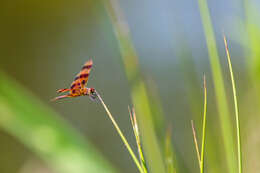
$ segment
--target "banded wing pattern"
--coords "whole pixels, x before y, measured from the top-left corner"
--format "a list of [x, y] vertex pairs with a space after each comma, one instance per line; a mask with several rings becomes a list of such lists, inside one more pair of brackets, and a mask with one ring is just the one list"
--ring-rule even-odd
[[87, 95], [88, 89], [84, 87], [87, 85], [87, 84], [91, 69], [93, 65], [93, 63], [92, 59], [89, 59], [84, 65], [81, 70], [76, 76], [70, 87], [71, 88], [64, 89], [60, 89], [56, 92], [61, 93], [70, 91], [69, 92], [69, 94], [60, 96], [54, 98], [53, 101], [64, 98], [69, 97], [75, 97], [85, 95]]
[[91, 59], [87, 61], [84, 65], [81, 70], [77, 75], [72, 83], [70, 87], [70, 93], [71, 95], [80, 94], [84, 88], [88, 81], [89, 76], [93, 63], [93, 62]]

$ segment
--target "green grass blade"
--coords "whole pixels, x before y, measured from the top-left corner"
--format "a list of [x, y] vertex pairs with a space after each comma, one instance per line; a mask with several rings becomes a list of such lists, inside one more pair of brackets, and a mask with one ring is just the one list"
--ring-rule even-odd
[[260, 87], [259, 83], [260, 83], [259, 77], [260, 73], [260, 51], [259, 47], [260, 43], [260, 28], [259, 23], [255, 22], [256, 21], [257, 21], [259, 17], [258, 18], [259, 11], [256, 6], [255, 6], [253, 1], [248, 0], [244, 0], [245, 16], [246, 17], [245, 24], [246, 30], [247, 32], [248, 42], [244, 41], [247, 44], [245, 57], [247, 57], [249, 67], [248, 67], [251, 79], [252, 84], [253, 84], [256, 89], [256, 93], [258, 97], [259, 99], [260, 97]]
[[159, 142], [157, 140], [151, 116], [152, 115], [146, 90], [143, 82], [140, 81], [139, 83], [134, 86], [132, 93], [132, 97], [134, 105], [136, 109], [137, 114], [141, 116], [137, 116], [140, 127], [140, 131], [142, 135], [142, 139], [144, 146], [144, 150], [148, 165], [149, 169], [150, 167], [151, 172], [156, 172], [154, 173], [160, 172], [164, 173], [165, 171], [164, 163], [162, 159], [161, 151], [159, 146]]
[[200, 173], [203, 173], [204, 171], [204, 160], [205, 144], [206, 127], [206, 120], [207, 104], [207, 93], [206, 80], [204, 75], [204, 104], [203, 119], [202, 136], [202, 140], [201, 144], [202, 144], [201, 148], [201, 152], [199, 152], [199, 149], [197, 140], [196, 133], [193, 121], [191, 121], [191, 123], [193, 134], [194, 142], [196, 150], [198, 162], [199, 162], [200, 169]]
[[165, 142], [165, 157], [166, 167], [167, 173], [174, 173], [178, 172], [176, 170], [175, 163], [174, 152], [172, 147], [171, 136], [171, 128], [168, 128], [167, 133], [166, 131]]
[[208, 8], [207, 1], [208, 0], [198, 0], [199, 3], [200, 13], [205, 34], [206, 41], [208, 49], [213, 78], [217, 104], [218, 112], [220, 116], [221, 131], [223, 139], [226, 159], [227, 159], [228, 172], [231, 173], [235, 172], [236, 167], [235, 164], [234, 147], [234, 143], [232, 139], [233, 134], [231, 125], [231, 121], [229, 117], [229, 113], [225, 90], [224, 85], [223, 78], [220, 65], [218, 52], [217, 51], [217, 47], [212, 25]]
[[0, 73], [0, 127], [8, 133], [12, 135], [43, 160], [55, 171], [65, 173], [83, 173], [90, 172], [94, 173], [107, 172], [109, 173], [116, 172], [114, 168], [101, 156], [91, 144], [86, 141], [72, 128], [54, 112], [54, 111], [47, 107], [30, 93], [27, 91], [16, 82], [1, 72]]
[[97, 92], [97, 95], [102, 105], [105, 109], [107, 113], [107, 114], [112, 122], [114, 126], [122, 140], [130, 154], [134, 161], [137, 167], [141, 173], [143, 173], [143, 170], [138, 160], [129, 144], [119, 127], [106, 105], [100, 95]]
[[203, 121], [202, 135], [202, 139], [201, 154], [201, 161], [200, 163], [201, 173], [205, 172], [204, 171], [204, 159], [205, 145], [206, 129], [206, 121], [207, 105], [207, 92], [206, 79], [204, 75], [204, 106]]
[[152, 119], [152, 115], [151, 106], [148, 97], [148, 92], [142, 78], [141, 77], [138, 62], [138, 57], [135, 50], [130, 37], [130, 33], [129, 28], [122, 12], [118, 1], [116, 0], [103, 1], [107, 9], [109, 15], [119, 44], [122, 60], [127, 77], [131, 87], [131, 95], [136, 112], [138, 115], [138, 120], [140, 127], [141, 136], [143, 143], [144, 152], [146, 157], [148, 166], [150, 171], [156, 173], [165, 173], [165, 168], [160, 147], [159, 142], [156, 136], [155, 128]]
[[165, 118], [162, 104], [158, 87], [156, 83], [150, 78], [146, 76], [145, 83], [150, 105], [150, 107], [152, 114], [153, 123], [155, 130], [157, 136], [161, 146], [165, 145], [163, 143], [163, 142], [165, 138]]
[[133, 129], [136, 141], [136, 142], [138, 149], [139, 156], [140, 160], [143, 170], [144, 173], [148, 173], [147, 166], [144, 156], [141, 144], [139, 129], [137, 121], [135, 111], [133, 107], [130, 111], [130, 107], [129, 110], [129, 111], [131, 122]]
[[229, 51], [227, 41], [225, 36], [224, 35], [224, 40], [225, 46], [227, 57], [230, 73], [231, 80], [232, 84], [233, 95], [235, 111], [236, 122], [237, 138], [237, 145], [238, 163], [239, 173], [242, 173], [242, 151], [241, 146], [240, 129], [240, 125], [238, 109], [237, 97], [236, 90], [235, 82], [233, 73], [231, 60]]

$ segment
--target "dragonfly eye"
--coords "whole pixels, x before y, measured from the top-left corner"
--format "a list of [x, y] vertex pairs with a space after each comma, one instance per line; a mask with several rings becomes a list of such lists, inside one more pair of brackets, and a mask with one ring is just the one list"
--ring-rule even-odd
[[90, 95], [89, 95], [91, 99], [91, 100], [95, 100], [97, 98], [97, 94], [95, 89], [94, 88], [90, 88]]
[[90, 88], [90, 93], [93, 94], [95, 93], [95, 89], [94, 88]]

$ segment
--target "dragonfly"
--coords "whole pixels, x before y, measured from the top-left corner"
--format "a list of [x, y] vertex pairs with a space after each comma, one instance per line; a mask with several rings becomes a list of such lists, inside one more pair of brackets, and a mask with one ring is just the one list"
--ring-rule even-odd
[[53, 101], [60, 100], [60, 99], [73, 97], [84, 96], [88, 96], [93, 100], [95, 100], [97, 96], [97, 93], [95, 89], [93, 88], [86, 88], [87, 84], [92, 66], [93, 66], [93, 62], [92, 59], [89, 59], [84, 65], [81, 70], [76, 76], [70, 87], [70, 88], [61, 89], [57, 90], [58, 93], [62, 93], [69, 92], [68, 94], [59, 96], [51, 100]]

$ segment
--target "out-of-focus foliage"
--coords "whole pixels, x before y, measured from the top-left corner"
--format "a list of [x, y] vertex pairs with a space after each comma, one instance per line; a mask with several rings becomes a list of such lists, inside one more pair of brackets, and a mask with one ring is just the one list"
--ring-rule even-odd
[[116, 35], [118, 40], [119, 45], [122, 59], [127, 78], [131, 87], [131, 92], [132, 100], [137, 112], [140, 125], [140, 129], [142, 133], [142, 140], [146, 157], [148, 163], [148, 167], [150, 167], [150, 171], [154, 173], [158, 172], [165, 173], [165, 169], [162, 157], [162, 152], [157, 138], [152, 115], [151, 103], [150, 103], [148, 95], [148, 91], [143, 80], [140, 72], [139, 63], [138, 57], [133, 44], [131, 40], [131, 37], [127, 22], [124, 18], [124, 15], [121, 8], [118, 0], [110, 0], [105, 3]]
[[42, 103], [30, 93], [23, 88], [16, 82], [1, 72], [0, 75], [0, 125], [4, 130], [17, 138], [22, 143], [31, 150], [35, 152], [39, 157], [43, 159], [55, 170], [62, 173], [70, 173], [72, 172], [79, 173], [94, 172], [92, 173], [109, 172], [115, 172], [115, 170], [102, 156], [99, 152], [97, 152], [94, 146], [85, 140], [72, 128], [52, 110]]
[[212, 78], [214, 82], [214, 86], [217, 106], [218, 113], [220, 117], [220, 126], [221, 128], [219, 132], [222, 134], [224, 147], [225, 151], [225, 156], [227, 163], [228, 171], [231, 173], [237, 172], [236, 171], [234, 151], [234, 145], [233, 139], [229, 137], [234, 135], [233, 134], [232, 127], [232, 122], [231, 122], [229, 113], [228, 104], [223, 78], [222, 69], [220, 65], [220, 59], [219, 54], [217, 50], [217, 46], [214, 32], [213, 27], [211, 20], [211, 16], [209, 12], [207, 1], [208, 0], [198, 0], [199, 5], [200, 9], [200, 13], [205, 34], [205, 38], [206, 40], [211, 67], [212, 73]]
[[[145, 162], [149, 172], [160, 172], [166, 165], [166, 170], [186, 173], [199, 171], [192, 135], [190, 120], [193, 119], [196, 127], [199, 148], [201, 148], [203, 115], [203, 74], [207, 75], [207, 119], [204, 160], [205, 172], [215, 173], [236, 171], [236, 131], [232, 89], [222, 34], [227, 35], [236, 86], [241, 128], [241, 139], [243, 158], [243, 171], [249, 173], [260, 172], [260, 153], [259, 116], [260, 84], [259, 80], [260, 44], [260, 5], [259, 0], [244, 0], [240, 1], [228, 0], [184, 0], [180, 1], [160, 0], [139, 1], [133, 0], [84, 0], [68, 1], [2, 0], [0, 8], [0, 68], [12, 78], [1, 75], [0, 84], [0, 173], [27, 173], [29, 169], [38, 173], [40, 169], [51, 167], [53, 173], [66, 171], [76, 173], [84, 169], [92, 169], [89, 165], [101, 171], [114, 170], [95, 150], [92, 145], [83, 141], [83, 135], [114, 165], [123, 173], [132, 173], [138, 171], [130, 156], [100, 104], [93, 102], [86, 97], [68, 99], [55, 103], [48, 102], [56, 95], [55, 91], [60, 88], [68, 87], [84, 62], [92, 57], [94, 64], [87, 86], [96, 88], [102, 96], [133, 150], [137, 154], [136, 142], [127, 110], [128, 105], [134, 104], [140, 132], [140, 140]], [[171, 135], [165, 135], [166, 126], [171, 126]], [[116, 8], [107, 8], [108, 2], [113, 2]], [[59, 112], [59, 116], [41, 103]], [[19, 84], [25, 86], [29, 92], [24, 90]], [[74, 129], [64, 130], [71, 125]], [[56, 153], [51, 154], [50, 150]]]

